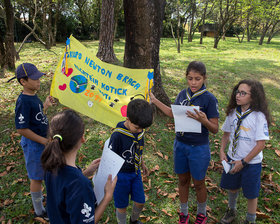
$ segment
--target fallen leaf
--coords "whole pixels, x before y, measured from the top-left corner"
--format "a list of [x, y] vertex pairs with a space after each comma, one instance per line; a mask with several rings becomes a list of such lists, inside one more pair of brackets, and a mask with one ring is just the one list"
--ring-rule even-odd
[[269, 219], [270, 217], [270, 216], [262, 212], [257, 211], [256, 214], [258, 218], [265, 219]]
[[275, 152], [280, 158], [280, 150], [275, 150]]
[[162, 158], [163, 158], [163, 154], [160, 152], [156, 152], [156, 154]]
[[175, 198], [179, 195], [176, 193], [172, 193], [168, 195], [168, 198], [175, 200]]
[[6, 175], [7, 175], [7, 171], [3, 171], [5, 172], [0, 173], [0, 177], [2, 177]]
[[171, 217], [173, 216], [171, 214], [167, 212], [168, 211], [164, 209], [160, 210], [167, 215]]

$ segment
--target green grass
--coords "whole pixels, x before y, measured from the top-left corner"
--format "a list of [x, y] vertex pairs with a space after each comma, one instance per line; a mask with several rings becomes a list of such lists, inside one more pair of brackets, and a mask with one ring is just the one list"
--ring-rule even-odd
[[[272, 44], [259, 46], [257, 40], [239, 44], [236, 38], [228, 38], [224, 41], [220, 41], [218, 49], [213, 49], [213, 38], [204, 38], [204, 44], [200, 46], [198, 36], [191, 44], [185, 41], [181, 48], [181, 54], [177, 53], [174, 40], [165, 38], [161, 40], [160, 56], [163, 85], [171, 100], [174, 101], [177, 94], [186, 86], [185, 77], [185, 71], [189, 62], [195, 60], [203, 61], [206, 65], [208, 74], [207, 87], [218, 98], [220, 110], [220, 127], [225, 119], [225, 109], [233, 86], [242, 79], [253, 78], [262, 82], [266, 92], [273, 121], [270, 130], [271, 140], [267, 142], [264, 154], [262, 181], [258, 207], [259, 216], [258, 223], [280, 223], [280, 203], [279, 199], [280, 189], [280, 158], [276, 155], [275, 150], [279, 149], [280, 135], [280, 37], [273, 39]], [[20, 138], [16, 133], [14, 125], [14, 112], [15, 102], [22, 88], [14, 81], [8, 84], [5, 82], [14, 75], [9, 71], [0, 81], [0, 165], [0, 222], [7, 223], [10, 219], [12, 223], [34, 223], [32, 212], [31, 199], [29, 193], [29, 181], [25, 170], [23, 154], [19, 144]], [[144, 153], [144, 159], [151, 172], [149, 176], [144, 178], [147, 200], [142, 216], [143, 221], [150, 223], [176, 223], [179, 204], [177, 189], [177, 178], [173, 171], [173, 148], [174, 132], [172, 119], [158, 115], [153, 125], [146, 134], [146, 145]], [[220, 189], [219, 185], [222, 169], [218, 154], [222, 132], [220, 130], [218, 134], [210, 136], [211, 142], [212, 160], [207, 175], [209, 223], [217, 223], [226, 209], [227, 201], [226, 192]], [[40, 70], [48, 72], [47, 77], [43, 78], [39, 96], [43, 101], [49, 93], [50, 83], [60, 56], [64, 48], [64, 44], [59, 44], [50, 51], [45, 50], [42, 46], [37, 43], [25, 44], [20, 56], [21, 60], [17, 62], [17, 65], [23, 62], [35, 63]], [[110, 136], [111, 128], [83, 116], [86, 126], [86, 142], [81, 149], [78, 156], [78, 162], [81, 167], [85, 167], [91, 160], [100, 156], [103, 142]], [[246, 201], [242, 195], [238, 198], [238, 220], [234, 223], [240, 223], [246, 213]], [[101, 224], [109, 217], [109, 223], [116, 223], [113, 204], [112, 202], [104, 214]], [[115, 52], [118, 59], [122, 63], [125, 42], [122, 40], [114, 44]], [[194, 220], [196, 209], [196, 201], [193, 187], [190, 192], [190, 203], [191, 221]], [[84, 44], [94, 52], [97, 52], [98, 41], [85, 41]], [[48, 112], [49, 119], [57, 112], [63, 109], [63, 104], [52, 108]]]

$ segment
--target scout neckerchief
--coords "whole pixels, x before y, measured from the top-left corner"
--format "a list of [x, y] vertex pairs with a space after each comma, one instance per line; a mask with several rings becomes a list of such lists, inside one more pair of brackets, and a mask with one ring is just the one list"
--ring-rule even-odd
[[186, 94], [187, 99], [185, 100], [187, 100], [187, 104], [185, 105], [190, 106], [191, 106], [193, 101], [194, 101], [194, 99], [205, 93], [207, 91], [205, 85], [203, 84], [199, 91], [198, 91], [194, 93], [193, 94], [190, 88], [187, 89]]
[[[193, 94], [191, 90], [189, 87], [186, 91], [186, 99], [182, 101], [181, 105], [192, 106], [192, 102], [195, 101], [193, 100], [200, 96], [206, 92], [207, 92], [207, 90], [204, 84], [203, 84], [199, 91], [198, 91], [194, 93]], [[184, 134], [184, 132], [180, 132], [181, 136], [185, 135]]]
[[139, 134], [138, 134], [136, 138], [130, 131], [123, 128], [115, 128], [113, 132], [118, 132], [127, 136], [133, 138], [133, 142], [134, 146], [133, 148], [132, 155], [134, 163], [135, 169], [136, 174], [137, 174], [139, 169], [140, 169], [141, 161], [141, 152], [143, 149], [143, 147], [140, 147], [139, 142], [143, 137], [144, 135], [144, 130]]
[[236, 115], [238, 119], [237, 124], [237, 126], [234, 133], [234, 137], [232, 145], [232, 156], [234, 156], [237, 150], [237, 145], [240, 132], [240, 128], [242, 121], [253, 111], [250, 108], [246, 110], [243, 114], [242, 116], [241, 111], [241, 106], [238, 106], [236, 109]]

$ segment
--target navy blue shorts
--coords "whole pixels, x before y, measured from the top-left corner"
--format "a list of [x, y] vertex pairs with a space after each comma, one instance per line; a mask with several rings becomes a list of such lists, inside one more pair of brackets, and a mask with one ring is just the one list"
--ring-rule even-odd
[[118, 173], [118, 178], [116, 186], [114, 192], [114, 199], [115, 207], [118, 208], [126, 208], [129, 204], [129, 195], [131, 195], [131, 200], [135, 202], [144, 204], [145, 202], [145, 197], [142, 179], [140, 170], [139, 169], [138, 174], [134, 173]]
[[203, 145], [190, 145], [180, 142], [175, 139], [174, 144], [174, 169], [176, 174], [183, 174], [189, 172], [191, 173], [192, 177], [196, 180], [201, 180], [205, 178], [207, 170], [211, 157], [209, 144]]
[[249, 164], [245, 167], [239, 172], [234, 174], [230, 174], [230, 173], [226, 174], [225, 171], [223, 172], [220, 185], [223, 188], [229, 190], [236, 190], [241, 188], [242, 187], [243, 194], [245, 198], [250, 199], [254, 199], [259, 197], [259, 193], [261, 184], [261, 175], [262, 165], [263, 164], [260, 163], [256, 164]]
[[22, 136], [21, 141], [21, 143], [20, 143], [23, 149], [25, 159], [25, 163], [29, 179], [38, 180], [43, 180], [44, 178], [44, 171], [42, 167], [40, 158], [45, 146], [39, 143], [33, 141], [29, 139]]

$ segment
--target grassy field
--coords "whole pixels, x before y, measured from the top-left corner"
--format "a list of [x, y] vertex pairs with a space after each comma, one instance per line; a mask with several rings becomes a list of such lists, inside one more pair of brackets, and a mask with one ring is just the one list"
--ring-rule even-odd
[[[219, 102], [220, 114], [220, 127], [225, 119], [225, 110], [233, 86], [242, 79], [257, 79], [263, 83], [267, 96], [273, 120], [270, 130], [271, 141], [267, 141], [264, 153], [262, 180], [262, 186], [259, 199], [258, 214], [258, 223], [280, 223], [280, 150], [280, 118], [280, 37], [273, 39], [272, 44], [259, 46], [257, 41], [246, 42], [239, 44], [236, 38], [227, 38], [226, 41], [220, 41], [218, 49], [213, 49], [213, 38], [205, 38], [203, 46], [199, 44], [199, 39], [195, 38], [192, 43], [185, 42], [181, 48], [181, 54], [177, 53], [175, 44], [172, 39], [162, 39], [160, 54], [162, 76], [164, 87], [173, 103], [176, 96], [186, 85], [184, 72], [189, 62], [195, 60], [203, 61], [206, 65], [208, 74], [207, 85], [208, 90], [216, 96]], [[14, 111], [16, 99], [21, 91], [19, 84], [15, 81], [7, 84], [6, 81], [15, 74], [8, 72], [0, 81], [0, 201], [0, 223], [40, 223], [33, 219], [33, 212], [29, 190], [29, 181], [27, 177], [22, 150], [19, 144], [20, 137], [16, 132], [14, 125]], [[150, 171], [149, 175], [144, 178], [145, 191], [147, 201], [141, 217], [142, 221], [149, 223], [177, 223], [179, 203], [177, 184], [177, 178], [173, 171], [173, 141], [175, 136], [173, 120], [158, 114], [153, 125], [148, 131], [145, 138], [146, 142], [144, 154], [144, 159]], [[222, 132], [211, 136], [211, 153], [212, 157], [207, 176], [208, 200], [208, 208], [209, 223], [217, 223], [227, 208], [227, 201], [226, 192], [219, 188], [219, 184], [222, 170], [218, 154]], [[43, 101], [48, 94], [51, 82], [58, 60], [64, 49], [64, 44], [59, 44], [49, 52], [37, 43], [25, 44], [20, 56], [21, 60], [17, 61], [17, 65], [24, 62], [35, 63], [40, 70], [47, 72], [47, 76], [42, 79], [41, 88], [38, 94]], [[86, 124], [86, 137], [87, 141], [81, 149], [78, 156], [78, 164], [84, 168], [91, 160], [100, 156], [103, 143], [109, 137], [112, 129], [89, 118], [83, 117]], [[113, 204], [112, 202], [99, 223], [116, 223]], [[235, 223], [240, 223], [246, 213], [246, 201], [241, 194], [238, 200], [238, 218]], [[193, 188], [191, 188], [190, 205], [191, 222], [193, 222], [196, 214], [196, 201]], [[115, 52], [120, 62], [123, 60], [124, 40], [115, 43]], [[58, 105], [48, 111], [49, 121], [56, 112], [63, 110], [64, 105]], [[82, 42], [94, 52], [97, 52], [98, 41]]]

